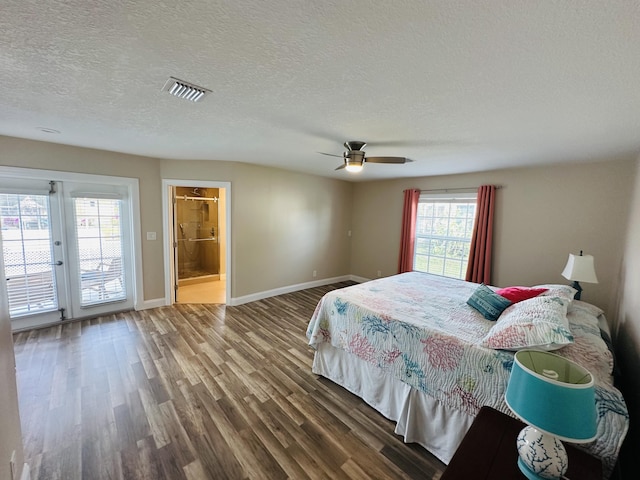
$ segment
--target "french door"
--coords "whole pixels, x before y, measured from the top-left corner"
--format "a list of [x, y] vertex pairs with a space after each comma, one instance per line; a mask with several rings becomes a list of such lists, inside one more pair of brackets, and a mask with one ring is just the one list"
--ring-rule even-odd
[[126, 188], [113, 185], [11, 178], [0, 180], [0, 227], [10, 316], [14, 329], [30, 328], [72, 318], [80, 318], [133, 308], [133, 272], [130, 252], [131, 236], [130, 210]]

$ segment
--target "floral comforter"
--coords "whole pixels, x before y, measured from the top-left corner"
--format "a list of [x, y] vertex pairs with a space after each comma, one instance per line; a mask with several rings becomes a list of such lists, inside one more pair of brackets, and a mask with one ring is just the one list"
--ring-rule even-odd
[[[513, 362], [513, 353], [479, 346], [481, 340], [494, 324], [465, 303], [478, 284], [415, 272], [410, 272], [329, 292], [320, 300], [307, 329], [309, 344], [314, 347], [324, 342], [350, 353], [438, 400], [445, 405], [475, 416], [482, 405], [488, 405], [513, 416], [503, 399]], [[567, 315], [575, 343], [553, 352], [567, 357], [589, 369], [595, 378], [598, 416], [598, 438], [585, 448], [603, 460], [606, 472], [612, 469], [628, 427], [628, 413], [621, 394], [612, 384], [613, 357], [600, 336], [597, 316], [602, 313], [598, 308], [583, 302], [573, 301]]]

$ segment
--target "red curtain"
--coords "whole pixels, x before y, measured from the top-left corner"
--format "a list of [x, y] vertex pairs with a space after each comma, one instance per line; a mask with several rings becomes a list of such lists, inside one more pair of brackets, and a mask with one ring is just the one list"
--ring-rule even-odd
[[492, 185], [482, 185], [478, 190], [476, 213], [475, 221], [466, 276], [466, 281], [481, 283], [490, 284], [492, 244], [492, 236], [494, 213], [496, 187]]
[[404, 202], [402, 222], [401, 243], [399, 260], [398, 273], [409, 272], [413, 270], [413, 265], [415, 242], [415, 232], [417, 211], [420, 194], [420, 190], [416, 189], [409, 189], [404, 191]]

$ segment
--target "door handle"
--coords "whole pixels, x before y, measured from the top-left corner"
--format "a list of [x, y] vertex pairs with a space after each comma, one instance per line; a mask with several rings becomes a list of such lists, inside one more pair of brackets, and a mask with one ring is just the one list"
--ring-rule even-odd
[[56, 262], [51, 264], [51, 265], [56, 266], [64, 265], [63, 264], [63, 262], [61, 261], [56, 261]]

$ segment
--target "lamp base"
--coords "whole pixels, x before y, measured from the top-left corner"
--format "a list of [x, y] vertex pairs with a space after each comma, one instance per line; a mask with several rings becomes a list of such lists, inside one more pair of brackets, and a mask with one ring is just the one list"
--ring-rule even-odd
[[561, 441], [549, 434], [542, 432], [531, 426], [526, 426], [519, 434], [517, 440], [517, 449], [519, 454], [518, 465], [523, 474], [529, 479], [534, 480], [544, 479], [548, 480], [553, 479], [561, 479], [566, 472], [568, 465], [568, 459], [566, 451]]
[[577, 290], [577, 291], [574, 296], [574, 299], [579, 300], [581, 299], [582, 288], [578, 281], [574, 281], [571, 286], [575, 289]]
[[[529, 469], [524, 463], [521, 458], [518, 458], [518, 459], [517, 463], [520, 470], [527, 479], [532, 480], [550, 480], [546, 478], [538, 475], [534, 472]], [[559, 477], [557, 478], [561, 478], [563, 477]]]

